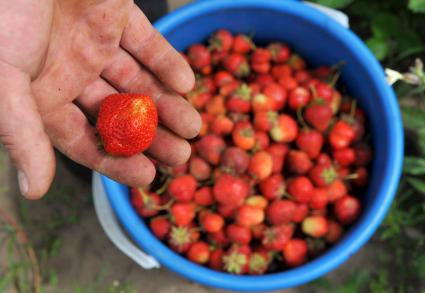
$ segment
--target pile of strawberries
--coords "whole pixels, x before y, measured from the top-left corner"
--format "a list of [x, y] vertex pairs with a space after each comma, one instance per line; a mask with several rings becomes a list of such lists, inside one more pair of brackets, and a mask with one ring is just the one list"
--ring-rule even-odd
[[131, 188], [131, 200], [138, 213], [145, 218], [153, 233], [171, 248], [196, 263], [208, 266], [213, 269], [235, 274], [261, 274], [279, 271], [300, 265], [320, 254], [339, 239], [346, 228], [357, 219], [361, 211], [360, 198], [368, 181], [368, 166], [373, 156], [365, 131], [365, 115], [355, 102], [335, 88], [339, 73], [339, 66], [324, 66], [309, 70], [304, 60], [283, 43], [275, 42], [263, 47], [255, 46], [250, 38], [242, 34], [234, 36], [227, 30], [219, 30], [210, 37], [208, 46], [201, 44], [192, 45], [185, 56], [197, 75], [196, 86], [186, 97], [201, 114], [204, 123], [199, 137], [192, 142], [192, 156], [187, 164], [172, 168], [158, 165], [158, 177], [149, 188]]

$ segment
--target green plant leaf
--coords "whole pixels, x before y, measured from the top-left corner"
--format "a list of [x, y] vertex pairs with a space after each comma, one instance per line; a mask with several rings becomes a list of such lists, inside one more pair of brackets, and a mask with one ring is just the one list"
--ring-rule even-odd
[[393, 37], [400, 29], [400, 24], [398, 19], [395, 15], [388, 13], [384, 12], [378, 14], [373, 17], [371, 25], [371, 29], [374, 37], [376, 38], [383, 39], [387, 39]]
[[422, 155], [425, 156], [425, 127], [421, 128], [420, 128], [417, 133], [418, 135], [418, 145]]
[[417, 178], [410, 177], [408, 178], [407, 179], [408, 183], [415, 189], [419, 192], [423, 194], [425, 194], [425, 182]]
[[369, 48], [373, 53], [378, 60], [382, 60], [386, 58], [389, 52], [389, 46], [388, 41], [377, 37], [372, 37], [367, 40], [366, 43]]
[[408, 5], [409, 9], [415, 12], [425, 12], [425, 0], [409, 0], [409, 4]]
[[344, 8], [353, 2], [355, 0], [317, 0], [313, 2], [315, 2], [319, 4], [333, 8], [335, 8], [339, 9]]
[[403, 172], [406, 174], [413, 175], [424, 175], [425, 173], [425, 159], [417, 157], [405, 157], [404, 160]]
[[425, 111], [417, 107], [408, 107], [404, 106], [406, 107], [401, 107], [404, 123], [407, 128], [414, 130], [418, 129], [423, 128], [425, 127]]

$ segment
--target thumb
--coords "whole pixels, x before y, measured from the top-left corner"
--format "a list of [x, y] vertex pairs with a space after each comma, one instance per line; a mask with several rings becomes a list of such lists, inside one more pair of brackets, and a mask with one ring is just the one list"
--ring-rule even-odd
[[18, 170], [18, 180], [21, 193], [26, 197], [30, 199], [38, 199], [46, 193], [53, 179], [55, 168], [55, 159], [53, 150], [48, 137], [44, 131], [43, 124], [34, 99], [31, 92], [31, 81], [28, 75], [16, 68], [0, 61], [0, 141], [5, 147], [8, 153]]

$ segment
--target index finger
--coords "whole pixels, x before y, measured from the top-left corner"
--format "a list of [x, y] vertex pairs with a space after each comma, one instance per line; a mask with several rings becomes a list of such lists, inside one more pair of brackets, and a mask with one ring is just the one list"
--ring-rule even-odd
[[172, 89], [180, 93], [184, 93], [189, 91], [193, 88], [195, 80], [193, 72], [188, 64], [184, 59], [150, 23], [148, 19], [138, 7], [135, 5], [123, 34], [121, 41], [121, 46], [130, 53], [133, 57], [152, 71], [161, 81]]

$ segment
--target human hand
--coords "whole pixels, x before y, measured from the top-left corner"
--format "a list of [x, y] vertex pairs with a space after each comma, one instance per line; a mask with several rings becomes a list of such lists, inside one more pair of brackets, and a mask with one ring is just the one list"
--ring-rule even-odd
[[95, 117], [100, 103], [105, 96], [118, 91], [149, 94], [155, 99], [159, 115], [160, 124], [156, 138], [147, 152], [148, 156], [170, 165], [177, 165], [186, 161], [190, 155], [190, 145], [184, 140], [197, 135], [201, 122], [199, 115], [185, 100], [173, 91], [181, 93], [189, 91], [194, 86], [194, 76], [189, 66], [184, 60], [151, 25], [143, 13], [129, 0], [17, 0], [0, 2], [0, 90], [0, 141], [5, 147], [17, 168], [21, 191], [27, 198], [37, 199], [47, 192], [55, 173], [55, 159], [52, 145], [73, 160], [128, 185], [137, 186], [148, 184], [155, 176], [155, 169], [149, 158], [142, 154], [129, 158], [110, 157], [99, 149], [95, 131], [84, 114]]

